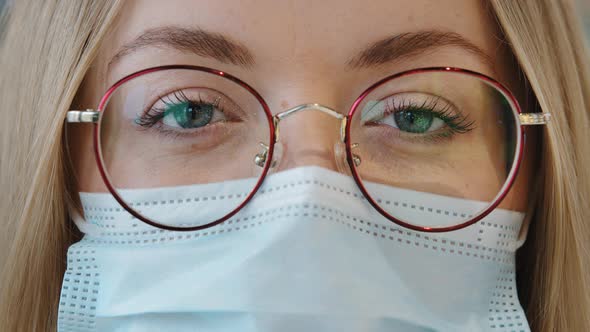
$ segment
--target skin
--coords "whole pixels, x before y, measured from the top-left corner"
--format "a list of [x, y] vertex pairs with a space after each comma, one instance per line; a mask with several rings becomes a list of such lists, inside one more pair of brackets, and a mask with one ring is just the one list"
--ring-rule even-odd
[[[248, 83], [262, 95], [274, 114], [303, 103], [322, 103], [345, 115], [358, 95], [374, 82], [390, 74], [421, 67], [447, 66], [464, 68], [490, 76], [508, 87], [524, 105], [524, 91], [509, 52], [501, 42], [497, 26], [482, 2], [470, 0], [354, 1], [272, 1], [268, 0], [228, 1], [166, 0], [127, 1], [114, 27], [100, 48], [97, 58], [86, 78], [73, 108], [93, 108], [109, 86], [126, 75], [145, 68], [162, 65], [185, 64], [205, 66], [228, 72]], [[428, 189], [443, 181], [460, 182], [461, 176], [474, 180], [457, 187], [427, 190], [439, 193], [484, 200], [502, 184], [502, 165], [488, 156], [494, 151], [480, 151], [467, 157], [446, 161], [446, 166], [438, 165], [429, 170], [420, 169], [421, 165], [427, 164], [435, 152], [440, 154], [451, 150], [444, 146], [418, 158], [397, 160], [397, 165], [407, 173], [391, 183], [405, 188], [418, 189], [418, 182]], [[280, 123], [283, 157], [278, 171], [305, 165], [315, 165], [337, 170], [333, 147], [339, 138], [339, 121], [319, 112], [303, 112]], [[188, 28], [198, 27], [209, 32], [220, 33], [250, 50], [254, 64], [245, 67], [165, 46], [146, 46], [120, 55], [121, 48], [149, 29], [170, 26]], [[436, 47], [410, 54], [398, 60], [366, 68], [350, 68], [351, 59], [369, 45], [394, 35], [431, 30], [457, 34], [483, 53], [474, 52], [473, 48], [451, 45]], [[70, 134], [70, 144], [80, 192], [107, 192], [95, 162], [90, 128], [85, 125], [73, 125]], [[515, 183], [501, 204], [501, 208], [525, 211], [533, 176], [534, 149], [525, 149], [526, 153]], [[462, 138], [461, 149], [466, 149], [475, 142], [490, 146], [497, 135], [489, 132], [485, 135], [470, 132]], [[134, 167], [127, 167], [128, 173], [121, 170], [117, 176], [122, 186], [133, 174]], [[143, 181], [156, 177], [171, 184], [170, 173], [150, 173]], [[527, 146], [535, 146], [535, 136], [527, 136]], [[247, 154], [248, 161], [259, 150], [258, 146]], [[439, 171], [445, 167], [455, 169], [452, 173]], [[191, 159], [186, 156], [178, 164], [185, 164]], [[437, 177], [424, 181], [424, 174]], [[217, 180], [213, 170], [210, 174], [212, 181]], [[410, 160], [424, 160], [420, 165]], [[416, 183], [408, 183], [408, 178], [414, 178]], [[247, 131], [235, 131], [248, 136]], [[480, 174], [493, 174], [485, 178]]]

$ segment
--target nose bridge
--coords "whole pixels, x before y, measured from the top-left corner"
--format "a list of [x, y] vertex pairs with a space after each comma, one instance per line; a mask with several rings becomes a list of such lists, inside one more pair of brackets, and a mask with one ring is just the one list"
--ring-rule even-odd
[[[334, 145], [340, 140], [344, 141], [344, 130], [347, 118], [330, 107], [313, 103], [299, 105], [277, 114], [273, 118], [275, 126], [275, 141], [282, 149], [282, 153], [277, 154], [278, 164], [277, 171], [306, 165], [315, 165], [335, 170], [339, 170], [339, 156], [335, 155]], [[306, 113], [303, 115], [293, 116], [299, 113]]]

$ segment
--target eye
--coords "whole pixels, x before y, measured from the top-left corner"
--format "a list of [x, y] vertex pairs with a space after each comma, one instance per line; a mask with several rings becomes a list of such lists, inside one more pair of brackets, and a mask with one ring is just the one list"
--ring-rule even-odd
[[193, 91], [189, 94], [181, 90], [179, 90], [167, 95], [159, 98], [157, 102], [146, 112], [138, 116], [135, 122], [142, 127], [149, 128], [157, 126], [162, 130], [187, 130], [200, 128], [220, 122], [227, 122], [229, 117], [221, 106], [222, 97], [213, 95], [211, 92], [207, 93]]
[[409, 134], [432, 134], [437, 133], [446, 136], [450, 136], [456, 133], [461, 133], [469, 131], [473, 123], [468, 121], [468, 119], [455, 108], [452, 103], [439, 97], [422, 93], [400, 93], [381, 100], [373, 101], [367, 103], [362, 111], [361, 118], [362, 125], [383, 125], [388, 126]]

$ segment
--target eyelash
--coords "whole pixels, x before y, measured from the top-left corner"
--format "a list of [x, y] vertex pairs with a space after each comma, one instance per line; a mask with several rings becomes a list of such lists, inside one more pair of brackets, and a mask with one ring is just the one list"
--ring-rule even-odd
[[450, 128], [450, 132], [434, 133], [428, 136], [422, 136], [419, 138], [431, 141], [436, 141], [450, 138], [456, 134], [464, 134], [474, 129], [475, 121], [470, 121], [468, 117], [456, 112], [452, 112], [452, 107], [449, 103], [445, 103], [445, 106], [438, 110], [441, 97], [427, 99], [420, 105], [410, 101], [396, 99], [392, 98], [386, 103], [384, 113], [388, 115], [392, 115], [398, 112], [405, 111], [410, 111], [427, 110], [437, 117], [444, 121], [446, 125]]
[[[194, 100], [190, 98], [181, 90], [177, 90], [172, 93], [172, 97], [170, 95], [161, 96], [157, 99], [167, 106], [173, 106], [179, 103], [187, 103], [195, 105], [201, 105], [203, 104], [213, 106], [215, 110], [224, 113], [224, 109], [220, 105], [220, 98], [216, 98], [213, 103], [204, 101], [199, 93], [198, 100]], [[158, 108], [153, 106], [135, 120], [135, 123], [144, 128], [151, 128], [158, 124], [161, 124], [161, 120], [166, 114], [166, 109]], [[171, 100], [173, 96], [176, 100]]]

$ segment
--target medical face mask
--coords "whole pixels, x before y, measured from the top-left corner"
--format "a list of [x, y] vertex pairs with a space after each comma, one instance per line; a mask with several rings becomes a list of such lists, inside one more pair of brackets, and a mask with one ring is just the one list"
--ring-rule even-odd
[[[349, 176], [318, 167], [302, 167], [270, 175], [256, 195], [238, 214], [219, 225], [199, 231], [173, 232], [152, 227], [134, 218], [119, 205], [110, 194], [80, 193], [85, 218], [73, 214], [75, 223], [84, 234], [82, 240], [69, 247], [67, 269], [63, 280], [58, 317], [58, 331], [177, 331], [238, 331], [242, 332], [357, 331], [530, 331], [516, 292], [515, 271], [515, 251], [523, 242], [517, 239], [524, 214], [498, 208], [474, 225], [453, 232], [429, 233], [410, 231], [387, 220], [372, 208]], [[244, 191], [241, 180], [216, 184], [135, 190], [124, 193], [141, 208], [184, 219], [195, 211], [214, 211], [227, 205]], [[380, 194], [403, 208], [439, 206], [452, 202], [448, 209], [459, 212], [472, 205], [472, 201], [457, 199], [382, 186]], [[154, 194], [167, 200], [153, 200]]]

